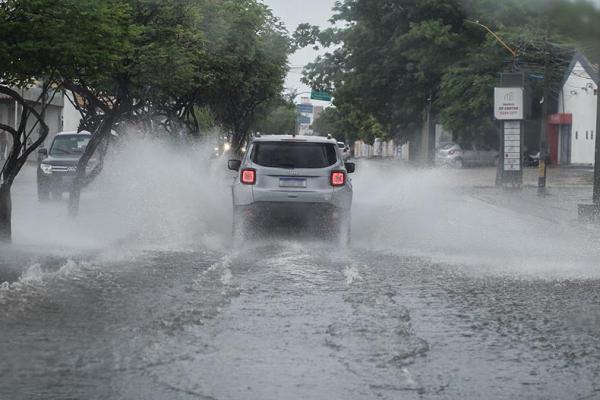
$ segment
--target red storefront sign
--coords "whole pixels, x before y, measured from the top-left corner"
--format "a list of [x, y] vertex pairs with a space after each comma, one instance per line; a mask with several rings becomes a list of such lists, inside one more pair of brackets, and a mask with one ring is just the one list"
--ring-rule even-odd
[[555, 113], [557, 114], [553, 114], [549, 115], [548, 119], [548, 123], [552, 125], [572, 125], [572, 114], [570, 113]]

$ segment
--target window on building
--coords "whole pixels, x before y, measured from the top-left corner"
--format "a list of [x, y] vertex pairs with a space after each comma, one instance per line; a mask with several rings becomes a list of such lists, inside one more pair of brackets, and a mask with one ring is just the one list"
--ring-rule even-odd
[[578, 140], [578, 131], [576, 131], [575, 135], [575, 139]]
[[586, 140], [590, 139], [589, 138], [589, 133], [590, 132], [586, 131]]

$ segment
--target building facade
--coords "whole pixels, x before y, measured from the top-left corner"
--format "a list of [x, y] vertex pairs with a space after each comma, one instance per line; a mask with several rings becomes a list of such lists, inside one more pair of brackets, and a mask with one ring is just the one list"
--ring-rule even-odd
[[[48, 146], [58, 132], [65, 131], [77, 131], [81, 118], [81, 116], [63, 91], [58, 91], [55, 93], [50, 91], [44, 117], [45, 121], [49, 128], [49, 133], [44, 145]], [[20, 124], [21, 120], [22, 107], [9, 97], [0, 95], [0, 122], [15, 128]], [[38, 101], [42, 90], [38, 87], [31, 87], [22, 89], [16, 88], [14, 89], [40, 113], [42, 108]], [[37, 134], [34, 127], [35, 121], [34, 117], [28, 120], [27, 131], [34, 129], [32, 138], [36, 138]]]
[[595, 148], [595, 143], [598, 133], [596, 129], [598, 85], [598, 69], [582, 54], [577, 52], [568, 68], [564, 77], [559, 95], [558, 113], [549, 116], [549, 143], [552, 162], [563, 165], [569, 164], [588, 165], [594, 164]]

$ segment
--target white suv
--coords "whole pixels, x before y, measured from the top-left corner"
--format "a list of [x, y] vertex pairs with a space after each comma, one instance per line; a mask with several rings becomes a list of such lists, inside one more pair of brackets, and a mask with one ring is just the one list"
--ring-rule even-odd
[[250, 231], [263, 230], [282, 225], [288, 228], [299, 229], [317, 229], [319, 233], [333, 235], [342, 242], [348, 242], [350, 237], [350, 216], [353, 192], [348, 174], [354, 173], [355, 164], [344, 162], [341, 150], [334, 139], [327, 137], [274, 135], [253, 138], [242, 160], [229, 160], [228, 168], [239, 172], [232, 187], [233, 205], [233, 231], [236, 239], [242, 238]]

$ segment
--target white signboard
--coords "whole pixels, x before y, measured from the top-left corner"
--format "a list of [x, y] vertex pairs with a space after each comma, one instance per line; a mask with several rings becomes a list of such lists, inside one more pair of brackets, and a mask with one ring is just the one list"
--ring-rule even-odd
[[511, 88], [495, 88], [495, 92], [494, 115], [497, 120], [521, 120], [524, 118], [523, 105], [523, 88], [519, 87], [515, 87]]
[[504, 123], [504, 171], [521, 171], [521, 123], [519, 122], [508, 121]]

